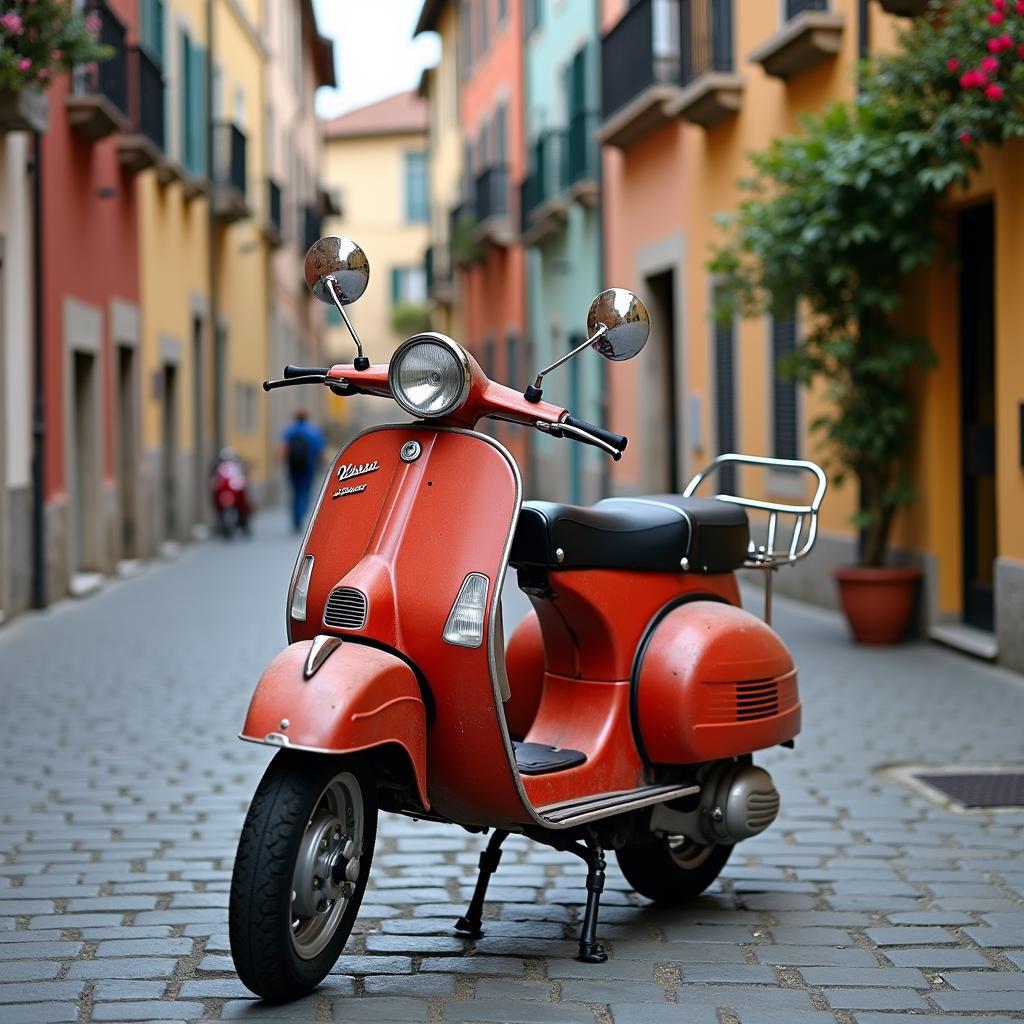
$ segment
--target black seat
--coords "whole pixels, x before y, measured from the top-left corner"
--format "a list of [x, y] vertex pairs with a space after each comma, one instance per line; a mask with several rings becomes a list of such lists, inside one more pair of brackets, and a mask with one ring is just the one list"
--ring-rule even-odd
[[677, 573], [684, 567], [696, 572], [717, 573], [733, 571], [745, 562], [749, 539], [749, 525], [745, 509], [731, 503], [714, 499], [665, 495], [655, 495], [632, 498], [607, 498], [588, 508], [537, 500], [522, 505], [509, 560], [514, 565], [540, 565], [555, 570], [608, 568]]
[[549, 745], [531, 742], [512, 741], [517, 765], [521, 774], [528, 775], [536, 775], [547, 774], [577, 766], [586, 762], [586, 755], [579, 750], [557, 748]]

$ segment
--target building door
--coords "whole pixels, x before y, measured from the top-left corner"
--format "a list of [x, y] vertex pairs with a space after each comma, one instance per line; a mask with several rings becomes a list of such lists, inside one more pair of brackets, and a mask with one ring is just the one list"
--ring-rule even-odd
[[969, 209], [959, 216], [959, 231], [961, 266], [960, 277], [961, 426], [962, 448], [963, 598], [964, 622], [990, 632], [994, 627], [994, 562], [996, 557], [995, 400], [994, 303], [995, 257], [994, 213], [992, 203]]
[[73, 434], [71, 445], [72, 458], [70, 468], [73, 555], [71, 561], [72, 571], [98, 571], [100, 567], [96, 539], [99, 511], [99, 453], [98, 408], [96, 390], [96, 357], [89, 352], [75, 351], [73, 355], [72, 382], [72, 407], [71, 423]]
[[138, 463], [136, 442], [134, 350], [126, 346], [118, 346], [117, 380], [118, 424], [117, 434], [121, 535], [121, 558], [131, 559], [137, 556], [138, 533], [136, 515], [136, 467]]
[[164, 538], [170, 540], [178, 539], [179, 517], [177, 475], [178, 447], [178, 434], [177, 367], [166, 363], [163, 373], [162, 460], [162, 490], [164, 514]]
[[679, 488], [678, 456], [679, 444], [678, 427], [679, 423], [676, 388], [675, 288], [675, 270], [668, 270], [647, 279], [647, 291], [651, 300], [650, 314], [652, 337], [644, 353], [649, 384], [648, 392], [650, 404], [647, 410], [644, 434], [648, 441], [650, 452], [647, 486], [660, 493], [676, 493]]

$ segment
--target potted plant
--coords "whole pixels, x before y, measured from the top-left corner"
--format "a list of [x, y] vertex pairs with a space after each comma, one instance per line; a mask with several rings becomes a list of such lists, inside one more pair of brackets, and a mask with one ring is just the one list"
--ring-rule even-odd
[[898, 51], [864, 69], [860, 96], [804, 120], [802, 133], [777, 140], [752, 157], [754, 176], [743, 184], [749, 196], [723, 223], [728, 235], [709, 264], [723, 283], [719, 315], [754, 314], [803, 302], [808, 329], [799, 347], [780, 369], [806, 384], [822, 384], [826, 409], [810, 426], [823, 438], [834, 481], [853, 476], [859, 487], [860, 507], [852, 522], [860, 530], [859, 564], [836, 571], [841, 600], [856, 640], [890, 643], [906, 635], [920, 570], [887, 565], [894, 515], [916, 499], [908, 471], [913, 442], [913, 383], [935, 360], [927, 340], [901, 331], [894, 315], [901, 305], [906, 275], [933, 260], [937, 244], [935, 225], [939, 201], [951, 186], [964, 183], [976, 162], [975, 145], [1024, 134], [1024, 0], [956, 0], [939, 6], [903, 34]]
[[98, 44], [99, 19], [95, 13], [83, 14], [74, 10], [71, 0], [6, 0], [0, 20], [0, 128], [10, 131], [17, 130], [44, 132], [48, 126], [48, 99], [44, 91], [56, 74], [70, 70], [74, 65], [95, 63], [109, 56], [111, 48]]

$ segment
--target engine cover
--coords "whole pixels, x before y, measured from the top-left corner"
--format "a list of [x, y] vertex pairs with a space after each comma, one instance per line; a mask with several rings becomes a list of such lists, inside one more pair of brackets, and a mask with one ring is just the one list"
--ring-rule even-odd
[[632, 679], [635, 722], [649, 762], [665, 764], [692, 764], [729, 758], [789, 741], [799, 733], [801, 714], [795, 665], [786, 646], [768, 625], [745, 610], [722, 602], [698, 600], [680, 605], [664, 616], [648, 640]]

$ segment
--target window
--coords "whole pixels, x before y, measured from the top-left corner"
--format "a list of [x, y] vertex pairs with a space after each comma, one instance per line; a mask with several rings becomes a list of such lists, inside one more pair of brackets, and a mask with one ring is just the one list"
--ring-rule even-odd
[[183, 29], [180, 33], [180, 76], [181, 102], [179, 107], [182, 163], [190, 174], [197, 177], [205, 177], [207, 173], [206, 146], [206, 50], [194, 42]]
[[392, 301], [393, 305], [406, 304], [424, 304], [427, 300], [427, 289], [425, 268], [421, 265], [412, 267], [395, 267], [391, 269]]
[[427, 156], [426, 152], [419, 151], [405, 153], [404, 176], [405, 204], [405, 218], [407, 223], [426, 223], [429, 218], [429, 210]]
[[798, 459], [798, 423], [797, 382], [791, 378], [781, 375], [779, 371], [779, 362], [793, 353], [796, 347], [797, 327], [795, 312], [787, 316], [773, 317], [772, 324], [773, 409], [773, 453], [775, 458]]
[[164, 22], [164, 0], [142, 0], [140, 7], [141, 24], [140, 29], [140, 42], [152, 59], [162, 67], [165, 59]]

